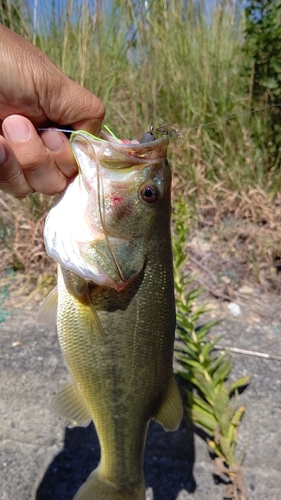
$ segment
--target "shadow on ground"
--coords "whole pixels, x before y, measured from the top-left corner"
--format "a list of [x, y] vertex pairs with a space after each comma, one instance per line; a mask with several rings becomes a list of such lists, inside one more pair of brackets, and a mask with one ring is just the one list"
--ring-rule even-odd
[[[152, 487], [154, 494], [154, 500], [174, 500], [182, 489], [192, 492], [197, 488], [193, 475], [193, 466], [195, 458], [194, 445], [194, 438], [192, 426], [188, 419], [184, 418], [179, 431], [166, 433], [159, 424], [152, 422], [149, 428], [147, 440], [144, 467], [147, 487]], [[54, 459], [48, 468], [37, 491], [36, 500], [71, 500], [80, 486], [86, 479], [90, 473], [98, 465], [100, 453], [98, 439], [93, 424], [85, 428], [78, 427], [70, 429], [66, 427], [64, 448]]]

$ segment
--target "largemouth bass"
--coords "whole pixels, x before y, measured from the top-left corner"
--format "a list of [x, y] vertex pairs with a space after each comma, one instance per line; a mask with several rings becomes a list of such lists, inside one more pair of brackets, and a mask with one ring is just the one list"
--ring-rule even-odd
[[[146, 143], [125, 143], [106, 135], [101, 141], [83, 132], [73, 135], [71, 142], [80, 172], [47, 217], [44, 233], [47, 252], [59, 263], [57, 293], [58, 297], [57, 326], [59, 341], [72, 382], [57, 395], [54, 405], [58, 414], [79, 425], [86, 425], [93, 420], [99, 438], [101, 451], [100, 463], [75, 495], [74, 500], [145, 500], [145, 484], [143, 470], [143, 456], [147, 429], [151, 419], [158, 421], [167, 430], [177, 430], [182, 417], [182, 404], [172, 367], [175, 320], [173, 269], [170, 230], [170, 198], [171, 174], [166, 155], [168, 140], [164, 138]], [[38, 323], [47, 323], [52, 303], [56, 295], [55, 291], [46, 300], [39, 314]]]

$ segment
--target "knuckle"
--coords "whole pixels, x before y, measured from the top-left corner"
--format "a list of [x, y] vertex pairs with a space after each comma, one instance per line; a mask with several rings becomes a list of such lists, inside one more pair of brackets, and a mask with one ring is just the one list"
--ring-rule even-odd
[[22, 199], [24, 198], [33, 192], [33, 191], [32, 187], [27, 184], [23, 185], [16, 180], [12, 182], [6, 182], [0, 181], [0, 190], [4, 192], [17, 198]]
[[50, 165], [51, 159], [46, 157], [47, 156], [39, 153], [31, 153], [20, 159], [18, 158], [20, 161], [22, 167], [25, 172], [34, 173], [39, 168]]
[[9, 190], [19, 190], [23, 189], [24, 190], [26, 189], [28, 185], [21, 170], [13, 168], [9, 169], [6, 168], [0, 171], [0, 189], [6, 192]]

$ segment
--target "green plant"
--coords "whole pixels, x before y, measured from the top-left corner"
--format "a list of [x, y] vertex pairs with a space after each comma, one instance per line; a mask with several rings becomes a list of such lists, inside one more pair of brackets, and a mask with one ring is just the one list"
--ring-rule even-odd
[[[281, 157], [280, 141], [281, 139], [281, 127], [280, 123], [281, 113], [281, 64], [280, 60], [281, 40], [281, 0], [250, 0], [245, 9], [245, 42], [244, 49], [250, 58], [252, 64], [248, 67], [249, 89], [250, 102], [252, 109], [258, 106], [266, 109], [260, 114], [258, 126], [254, 132], [254, 137], [257, 147], [262, 153], [266, 170], [276, 169], [280, 165]], [[274, 186], [275, 193], [280, 187], [280, 177], [278, 180], [278, 187], [275, 179]]]
[[194, 309], [194, 301], [200, 295], [200, 290], [186, 291], [187, 284], [191, 282], [193, 278], [187, 278], [184, 270], [187, 260], [185, 245], [188, 231], [189, 215], [187, 205], [180, 199], [175, 206], [175, 217], [173, 242], [175, 271], [175, 282], [177, 317], [177, 331], [178, 339], [175, 345], [175, 355], [177, 362], [176, 372], [191, 384], [192, 389], [187, 389], [188, 401], [188, 413], [193, 423], [204, 429], [207, 434], [206, 440], [210, 450], [214, 455], [215, 472], [231, 481], [228, 487], [228, 498], [245, 499], [240, 461], [236, 458], [235, 453], [238, 437], [238, 430], [244, 411], [244, 406], [237, 407], [237, 390], [246, 385], [249, 380], [249, 376], [243, 377], [228, 385], [226, 381], [231, 369], [231, 362], [226, 352], [217, 356], [214, 355], [214, 347], [221, 337], [216, 338], [213, 342], [207, 339], [208, 330], [218, 322], [207, 323], [196, 330], [196, 323], [201, 314], [206, 311], [203, 305]]
[[30, 3], [26, 0], [0, 0], [0, 22], [21, 35], [31, 39], [32, 26], [31, 19], [31, 14]]

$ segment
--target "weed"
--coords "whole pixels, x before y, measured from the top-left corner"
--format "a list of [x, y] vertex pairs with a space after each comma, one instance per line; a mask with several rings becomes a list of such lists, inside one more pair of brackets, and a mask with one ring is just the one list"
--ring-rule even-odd
[[0, 226], [2, 230], [0, 235], [1, 261], [0, 271], [4, 272], [7, 268], [16, 271], [32, 271], [37, 270], [39, 273], [44, 271], [47, 267], [46, 259], [42, 235], [38, 230], [50, 207], [50, 200], [38, 194], [27, 199], [23, 203], [17, 200], [4, 194], [0, 196], [1, 213]]
[[178, 339], [175, 346], [176, 371], [181, 377], [189, 382], [192, 388], [187, 390], [188, 400], [188, 413], [193, 423], [203, 429], [207, 433], [206, 441], [210, 450], [213, 454], [215, 471], [221, 478], [230, 480], [227, 486], [226, 497], [238, 500], [245, 499], [242, 473], [240, 464], [242, 460], [236, 458], [235, 453], [238, 440], [238, 430], [244, 411], [244, 406], [237, 407], [237, 390], [248, 384], [249, 376], [242, 377], [231, 384], [226, 383], [231, 367], [231, 362], [226, 352], [214, 357], [214, 349], [221, 337], [216, 338], [213, 342], [207, 339], [208, 330], [218, 322], [208, 323], [196, 330], [196, 323], [201, 314], [206, 311], [203, 305], [194, 309], [194, 302], [200, 293], [198, 289], [186, 292], [187, 283], [192, 281], [192, 278], [187, 278], [184, 272], [187, 259], [185, 248], [188, 230], [188, 222], [189, 214], [185, 203], [180, 199], [175, 206], [176, 212], [173, 242], [175, 269], [175, 279]]

